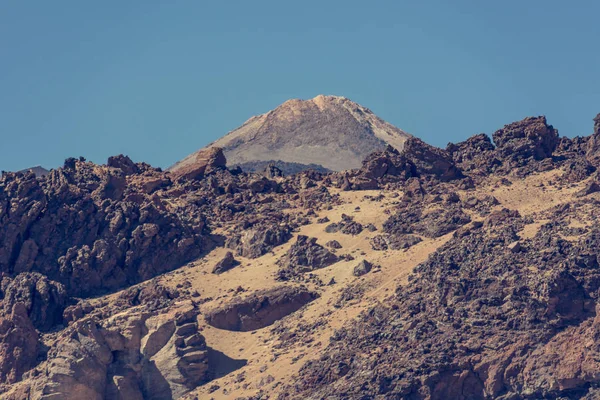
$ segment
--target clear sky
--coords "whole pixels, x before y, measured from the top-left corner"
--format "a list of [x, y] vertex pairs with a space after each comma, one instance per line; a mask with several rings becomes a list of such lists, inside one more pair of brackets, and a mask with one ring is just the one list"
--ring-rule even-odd
[[109, 155], [122, 153], [164, 168], [242, 124], [248, 117], [268, 111], [289, 98], [311, 98], [319, 94], [343, 95], [364, 105], [384, 119], [434, 145], [443, 146], [481, 132], [491, 133], [505, 124], [530, 115], [545, 115], [563, 136], [590, 135], [593, 117], [600, 112], [600, 3], [596, 1], [521, 0], [325, 1], [199, 1], [118, 1], [4, 1], [0, 5], [0, 170], [14, 170], [40, 164], [46, 167], [59, 167], [67, 156], [82, 156], [103, 164]]

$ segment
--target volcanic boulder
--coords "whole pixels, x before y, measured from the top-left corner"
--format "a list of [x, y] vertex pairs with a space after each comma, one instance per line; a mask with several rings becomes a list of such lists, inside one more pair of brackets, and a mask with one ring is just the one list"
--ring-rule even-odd
[[27, 314], [27, 309], [23, 303], [15, 303], [10, 311], [0, 316], [0, 383], [7, 383], [11, 384], [20, 380], [23, 374], [35, 365], [37, 358], [39, 346], [38, 343], [38, 335]]
[[220, 274], [229, 270], [240, 264], [234, 257], [232, 252], [227, 252], [223, 258], [217, 262], [212, 271], [213, 274]]
[[35, 327], [41, 331], [46, 331], [58, 324], [62, 323], [63, 311], [68, 303], [68, 297], [65, 287], [61, 284], [50, 280], [46, 277], [38, 273], [21, 273], [13, 279], [5, 278], [2, 283], [2, 292], [4, 297], [2, 301], [2, 306], [8, 315], [17, 303], [22, 303], [25, 307], [29, 318]]
[[257, 292], [245, 298], [235, 300], [230, 303], [211, 311], [205, 315], [206, 320], [210, 325], [220, 329], [235, 331], [250, 331], [263, 328], [272, 324], [276, 321], [296, 311], [308, 303], [317, 298], [317, 295], [304, 287], [295, 287], [286, 285], [267, 290]]
[[216, 170], [225, 168], [227, 161], [223, 153], [223, 149], [218, 147], [211, 147], [193, 154], [194, 156], [179, 163], [170, 168], [169, 170], [174, 179], [180, 179], [195, 180], [203, 178], [206, 175]]
[[287, 280], [306, 272], [318, 269], [324, 268], [339, 261], [339, 258], [321, 245], [317, 244], [317, 238], [312, 238], [302, 235], [298, 235], [297, 240], [290, 248], [285, 256], [278, 260], [278, 265], [281, 267], [277, 274], [278, 279], [283, 280]]

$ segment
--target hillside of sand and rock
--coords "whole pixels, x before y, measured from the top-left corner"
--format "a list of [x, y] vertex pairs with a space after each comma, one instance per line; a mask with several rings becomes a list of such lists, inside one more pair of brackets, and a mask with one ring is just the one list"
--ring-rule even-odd
[[183, 169], [164, 171], [119, 155], [100, 166], [74, 157], [42, 177], [30, 173], [4, 173], [0, 180], [0, 398], [6, 399], [425, 399], [592, 399], [600, 397], [599, 322], [600, 283], [598, 206], [600, 202], [600, 115], [589, 137], [564, 138], [542, 117], [532, 117], [505, 126], [490, 137], [480, 134], [441, 150], [409, 136], [399, 150], [391, 146], [368, 155], [359, 168], [337, 172], [304, 171], [288, 176], [273, 164], [258, 174], [228, 167], [223, 149], [212, 147], [196, 155]]

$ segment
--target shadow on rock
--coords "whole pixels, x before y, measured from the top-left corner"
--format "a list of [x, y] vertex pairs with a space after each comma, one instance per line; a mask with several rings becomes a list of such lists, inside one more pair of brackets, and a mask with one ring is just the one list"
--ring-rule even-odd
[[209, 376], [210, 380], [217, 379], [229, 374], [243, 367], [247, 364], [247, 360], [243, 359], [233, 359], [229, 357], [225, 354], [217, 350], [210, 348], [207, 349], [208, 353], [208, 363], [211, 367], [209, 371]]

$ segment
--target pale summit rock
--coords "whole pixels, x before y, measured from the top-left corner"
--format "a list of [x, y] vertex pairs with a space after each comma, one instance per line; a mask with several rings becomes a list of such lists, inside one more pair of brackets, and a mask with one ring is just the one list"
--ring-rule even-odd
[[[312, 164], [336, 171], [360, 167], [362, 161], [368, 154], [385, 148], [388, 144], [400, 150], [411, 135], [377, 117], [372, 111], [344, 97], [320, 95], [310, 100], [291, 99], [287, 101], [275, 109], [264, 114], [250, 118], [240, 127], [207, 146], [223, 148], [229, 166], [236, 165], [251, 167], [263, 164], [270, 161], [278, 161], [305, 165]], [[173, 166], [171, 170], [176, 170], [180, 164], [186, 164], [189, 159], [195, 157], [195, 153]]]

